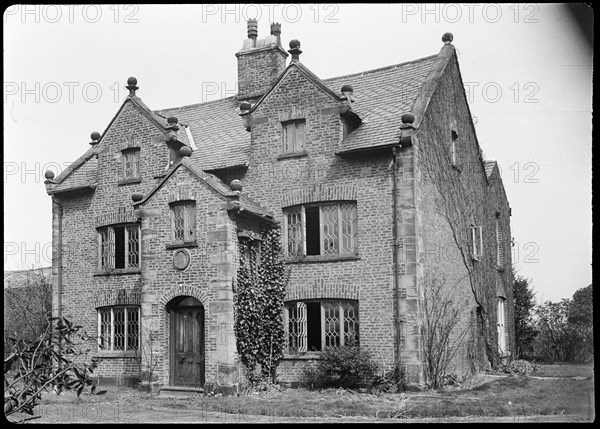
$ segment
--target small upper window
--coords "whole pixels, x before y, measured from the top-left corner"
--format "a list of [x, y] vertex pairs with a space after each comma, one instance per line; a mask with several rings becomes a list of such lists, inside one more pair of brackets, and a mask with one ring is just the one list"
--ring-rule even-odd
[[458, 140], [458, 136], [457, 132], [453, 130], [451, 134], [452, 139], [450, 147], [450, 153], [452, 165], [456, 166], [457, 164], [457, 158]]
[[195, 201], [180, 201], [171, 204], [172, 218], [172, 242], [176, 244], [195, 243], [196, 238], [195, 231], [196, 226], [195, 219], [196, 208], [195, 205]]
[[483, 254], [482, 226], [471, 226], [470, 230], [471, 232], [472, 257], [477, 260], [480, 260]]
[[503, 234], [501, 228], [500, 223], [498, 218], [496, 218], [496, 239], [497, 261], [497, 266], [500, 268], [504, 266], [504, 251]]
[[305, 147], [305, 120], [303, 119], [288, 121], [282, 123], [283, 133], [283, 154], [292, 153], [296, 153], [303, 152]]
[[123, 179], [139, 179], [140, 175], [140, 171], [139, 167], [140, 161], [140, 148], [130, 148], [122, 151], [123, 169]]

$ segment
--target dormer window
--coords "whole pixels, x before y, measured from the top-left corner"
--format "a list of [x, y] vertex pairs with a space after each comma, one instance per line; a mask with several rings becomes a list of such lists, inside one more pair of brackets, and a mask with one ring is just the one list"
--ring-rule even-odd
[[282, 122], [283, 146], [283, 154], [288, 154], [303, 153], [305, 149], [305, 124], [306, 122], [303, 118], [289, 121]]

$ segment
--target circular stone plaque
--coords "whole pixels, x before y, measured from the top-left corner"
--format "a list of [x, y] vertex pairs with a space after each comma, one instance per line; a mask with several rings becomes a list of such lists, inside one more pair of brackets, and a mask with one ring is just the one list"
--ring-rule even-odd
[[181, 270], [185, 270], [189, 266], [191, 259], [190, 252], [186, 249], [179, 249], [175, 251], [173, 258], [173, 264], [176, 269]]

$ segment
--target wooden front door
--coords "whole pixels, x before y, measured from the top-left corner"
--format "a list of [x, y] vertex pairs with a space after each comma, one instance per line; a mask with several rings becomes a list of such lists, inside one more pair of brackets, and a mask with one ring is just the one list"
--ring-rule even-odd
[[205, 380], [204, 321], [204, 309], [200, 302], [192, 297], [182, 297], [179, 301], [170, 306], [171, 319], [170, 336], [171, 359], [170, 372], [171, 385], [195, 387], [203, 387]]

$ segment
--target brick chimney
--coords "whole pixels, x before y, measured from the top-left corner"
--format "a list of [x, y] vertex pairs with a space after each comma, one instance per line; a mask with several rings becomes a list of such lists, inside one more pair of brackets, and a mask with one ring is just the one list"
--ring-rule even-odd
[[238, 60], [238, 100], [247, 100], [256, 99], [263, 95], [286, 67], [286, 60], [289, 54], [282, 48], [280, 39], [281, 29], [281, 24], [277, 23], [271, 24], [271, 34], [263, 39], [258, 39], [258, 22], [251, 18], [248, 22], [248, 39], [243, 41], [243, 45], [241, 50], [235, 54]]

